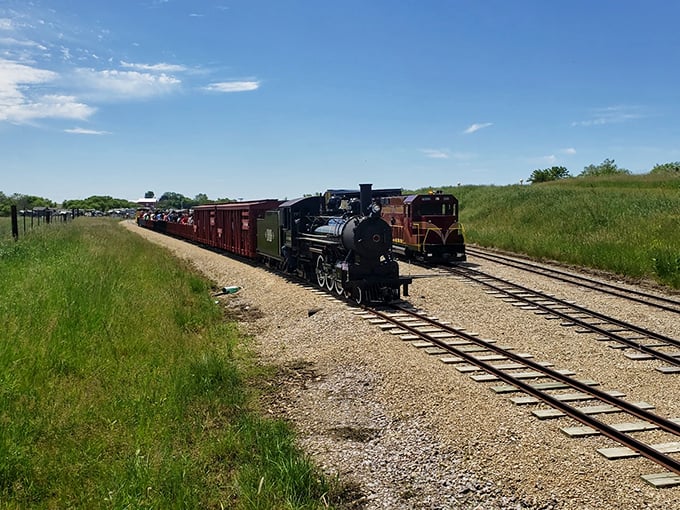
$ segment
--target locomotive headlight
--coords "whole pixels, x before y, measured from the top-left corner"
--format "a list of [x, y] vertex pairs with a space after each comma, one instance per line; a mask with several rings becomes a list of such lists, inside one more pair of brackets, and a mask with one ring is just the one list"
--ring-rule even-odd
[[374, 202], [371, 206], [371, 212], [376, 215], [380, 213], [381, 209], [381, 205], [378, 203]]

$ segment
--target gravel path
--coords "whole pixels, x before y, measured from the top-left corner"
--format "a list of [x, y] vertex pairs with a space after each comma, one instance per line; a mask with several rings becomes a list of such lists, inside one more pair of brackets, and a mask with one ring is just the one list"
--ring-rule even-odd
[[[654, 489], [639, 476], [661, 470], [645, 459], [609, 461], [596, 452], [596, 448], [614, 446], [605, 438], [570, 439], [558, 429], [576, 424], [567, 418], [542, 422], [532, 417], [528, 408], [518, 407], [460, 372], [357, 317], [354, 308], [269, 273], [206, 250], [137, 227], [133, 222], [122, 222], [126, 227], [188, 260], [219, 286], [241, 285], [241, 292], [224, 297], [224, 305], [240, 312], [243, 331], [253, 336], [262, 361], [280, 366], [277, 399], [265, 404], [269, 412], [293, 422], [301, 445], [325, 471], [355, 488], [356, 498], [346, 508], [379, 509], [659, 509], [680, 509], [680, 488]], [[415, 279], [408, 299], [412, 304], [456, 325], [533, 355], [537, 361], [552, 361], [557, 369], [572, 369], [581, 377], [600, 381], [602, 389], [624, 391], [630, 401], [646, 401], [656, 406], [656, 411], [669, 418], [680, 417], [680, 375], [660, 375], [654, 362], [634, 362], [592, 338], [496, 299], [479, 287], [452, 278], [430, 277]], [[677, 317], [559, 283], [479, 260], [479, 268], [678, 338]], [[402, 263], [402, 273], [431, 277], [431, 272]], [[641, 438], [652, 441], [655, 433], [645, 433]]]

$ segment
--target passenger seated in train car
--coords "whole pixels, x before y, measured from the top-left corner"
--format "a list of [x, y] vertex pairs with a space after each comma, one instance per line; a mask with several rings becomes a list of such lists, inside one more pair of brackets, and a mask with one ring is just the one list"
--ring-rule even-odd
[[327, 205], [327, 212], [331, 213], [335, 213], [338, 212], [341, 206], [341, 202], [342, 202], [341, 198], [335, 195], [332, 195], [329, 199]]

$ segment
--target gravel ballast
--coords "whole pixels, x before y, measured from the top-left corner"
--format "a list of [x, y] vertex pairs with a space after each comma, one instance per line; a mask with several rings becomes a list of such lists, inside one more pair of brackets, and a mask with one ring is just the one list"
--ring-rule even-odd
[[[286, 280], [274, 274], [208, 250], [140, 228], [128, 220], [123, 225], [191, 263], [220, 287], [236, 285], [242, 288], [238, 293], [221, 297], [225, 306], [240, 310], [242, 331], [252, 336], [262, 362], [279, 366], [277, 397], [266, 403], [268, 412], [291, 422], [297, 431], [300, 445], [326, 473], [353, 487], [355, 496], [346, 508], [387, 509], [680, 509], [680, 488], [656, 489], [642, 480], [641, 475], [662, 471], [658, 466], [642, 458], [610, 461], [597, 453], [596, 448], [616, 446], [603, 437], [572, 439], [560, 431], [560, 427], [578, 425], [568, 418], [540, 421], [532, 416], [529, 407], [518, 406], [450, 366], [358, 317], [356, 308]], [[495, 298], [476, 285], [438, 276], [433, 272], [402, 263], [402, 273], [416, 275], [407, 300], [416, 307], [482, 337], [533, 355], [537, 361], [551, 361], [557, 369], [573, 369], [580, 378], [598, 380], [602, 389], [623, 391], [630, 402], [644, 401], [656, 406], [655, 411], [668, 418], [680, 418], [680, 375], [661, 375], [653, 361], [632, 361], [593, 338]], [[677, 316], [570, 286], [480, 260], [478, 268], [677, 338]], [[653, 431], [638, 437], [653, 441]]]

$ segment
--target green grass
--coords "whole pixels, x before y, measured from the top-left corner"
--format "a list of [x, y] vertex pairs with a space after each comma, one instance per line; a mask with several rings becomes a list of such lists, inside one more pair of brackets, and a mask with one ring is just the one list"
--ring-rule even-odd
[[257, 413], [255, 386], [269, 371], [257, 365], [236, 325], [226, 320], [222, 309], [211, 299], [209, 283], [168, 254], [108, 220], [89, 218], [34, 231], [17, 241], [0, 241], [0, 335], [0, 508], [235, 508], [239, 509], [322, 508], [333, 488], [294, 446], [294, 436], [284, 423], [265, 419]]
[[579, 178], [534, 185], [445, 187], [441, 188], [456, 195], [460, 201], [461, 217], [468, 243], [518, 252], [541, 259], [550, 259], [609, 271], [630, 277], [653, 279], [660, 283], [676, 289], [680, 288], [680, 178], [672, 175], [647, 175], [600, 178]]
[[12, 237], [11, 222], [10, 217], [0, 217], [0, 242]]

